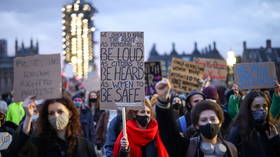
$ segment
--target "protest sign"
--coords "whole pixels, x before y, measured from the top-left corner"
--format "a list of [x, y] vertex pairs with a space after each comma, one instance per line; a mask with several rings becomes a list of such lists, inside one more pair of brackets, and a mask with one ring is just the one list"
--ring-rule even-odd
[[202, 65], [200, 65], [190, 62], [188, 62], [178, 58], [173, 58], [170, 70], [169, 79], [171, 83], [173, 89], [180, 92], [189, 92], [193, 90], [197, 90], [201, 88], [200, 87], [199, 79], [201, 79], [203, 75], [204, 71], [204, 69]]
[[0, 151], [8, 149], [8, 148], [12, 142], [12, 135], [10, 133], [6, 132], [0, 132]]
[[273, 81], [277, 80], [275, 65], [273, 62], [257, 62], [253, 63], [247, 63], [235, 64], [234, 67], [234, 74], [235, 82], [239, 85], [240, 89], [257, 89], [270, 88], [274, 88], [275, 82]]
[[61, 97], [61, 90], [62, 86], [61, 84], [62, 80], [61, 75], [61, 63], [59, 54], [53, 54], [51, 55], [38, 55], [26, 57], [18, 57], [14, 59], [14, 101], [23, 101], [26, 97], [31, 96], [36, 96], [37, 99], [46, 99], [57, 98]]
[[161, 63], [159, 62], [145, 62], [145, 95], [152, 95], [156, 93], [155, 86], [157, 82], [159, 82], [162, 78]]
[[126, 107], [130, 109], [136, 109], [143, 108], [144, 106], [145, 91], [144, 90], [145, 85], [144, 74], [144, 32], [101, 32], [100, 56], [101, 62], [100, 61], [101, 67], [101, 86], [100, 84], [101, 92], [100, 94], [101, 98], [101, 109], [115, 109], [118, 107]]
[[225, 60], [218, 59], [200, 58], [193, 58], [194, 62], [198, 64], [203, 65], [205, 69], [204, 72], [203, 78], [207, 78], [208, 76], [212, 79], [211, 80], [219, 79], [217, 80], [226, 80], [227, 74], [227, 65]]

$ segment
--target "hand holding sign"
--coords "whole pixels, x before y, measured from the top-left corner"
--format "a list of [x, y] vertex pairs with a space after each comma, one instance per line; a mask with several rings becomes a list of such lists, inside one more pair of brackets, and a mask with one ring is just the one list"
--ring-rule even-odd
[[125, 137], [122, 137], [121, 142], [120, 140], [121, 147], [125, 150], [127, 150], [129, 147], [129, 142], [127, 138], [128, 137], [123, 136]]
[[25, 111], [26, 115], [26, 116], [30, 117], [32, 116], [34, 112], [34, 108], [36, 107], [35, 98], [35, 96], [28, 96], [24, 101], [23, 105], [22, 105]]
[[171, 85], [168, 79], [163, 79], [163, 80], [157, 83], [156, 85], [156, 89], [158, 96], [159, 99], [163, 101], [167, 101], [169, 97], [169, 94], [171, 89]]

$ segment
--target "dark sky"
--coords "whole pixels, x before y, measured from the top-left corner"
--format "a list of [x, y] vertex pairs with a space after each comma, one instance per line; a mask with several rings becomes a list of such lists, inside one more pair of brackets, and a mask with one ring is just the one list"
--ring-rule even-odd
[[[190, 53], [193, 49], [193, 43], [197, 40], [199, 49], [201, 49], [215, 41], [217, 42], [217, 47], [225, 58], [227, 51], [231, 49], [238, 54], [242, 54], [242, 41], [247, 40], [247, 47], [256, 47], [265, 46], [265, 39], [271, 39], [273, 47], [280, 47], [280, 0], [171, 0], [86, 0], [93, 4], [99, 11], [95, 18], [95, 24], [97, 28], [95, 38], [98, 42], [100, 31], [145, 31], [145, 48], [147, 57], [153, 43], [157, 44], [158, 53], [171, 52], [171, 42], [176, 42], [176, 48], [179, 53], [185, 52]], [[71, 0], [1, 0], [0, 5], [0, 17], [1, 21], [0, 28], [0, 38], [4, 38], [8, 40], [9, 52], [10, 55], [14, 54], [14, 41], [17, 37], [20, 41], [24, 40], [27, 45], [31, 37], [39, 40], [41, 53], [58, 53], [62, 51], [61, 22], [61, 8], [63, 5], [71, 2]], [[97, 57], [99, 50], [99, 45], [96, 45]]]

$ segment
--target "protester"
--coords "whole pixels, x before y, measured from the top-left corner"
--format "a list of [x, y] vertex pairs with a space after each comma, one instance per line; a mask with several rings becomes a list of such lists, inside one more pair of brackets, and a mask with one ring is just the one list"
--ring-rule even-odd
[[156, 89], [158, 96], [158, 102], [156, 110], [157, 114], [157, 118], [159, 125], [160, 134], [167, 149], [171, 157], [181, 157], [186, 156], [190, 157], [203, 156], [214, 156], [233, 157], [237, 157], [237, 152], [235, 146], [229, 142], [225, 140], [219, 135], [219, 131], [224, 119], [222, 110], [220, 106], [216, 103], [212, 101], [202, 101], [195, 106], [192, 110], [191, 116], [192, 122], [195, 128], [199, 130], [200, 136], [189, 139], [181, 136], [179, 131], [176, 126], [176, 123], [174, 119], [172, 119], [173, 113], [170, 107], [169, 97], [169, 93], [171, 88], [170, 82], [166, 79], [157, 83]]
[[6, 121], [9, 121], [14, 123], [18, 125], [19, 125], [19, 124], [23, 118], [25, 114], [24, 110], [22, 106], [22, 102], [15, 102], [11, 103], [8, 107], [8, 109], [6, 117]]
[[191, 112], [192, 108], [193, 108], [200, 102], [204, 100], [205, 100], [205, 96], [202, 92], [194, 90], [189, 93], [186, 98], [186, 106], [187, 110], [184, 115], [178, 118], [177, 121], [179, 128], [180, 132], [185, 133], [186, 133], [188, 127], [191, 126]]
[[7, 111], [7, 103], [4, 101], [0, 100], [0, 132], [2, 135], [5, 134], [9, 136], [6, 136], [5, 141], [4, 139], [0, 139], [1, 141], [1, 148], [2, 148], [3, 145], [7, 145], [7, 148], [1, 149], [0, 149], [0, 156], [5, 157], [9, 157], [10, 145], [11, 145], [14, 134], [15, 134], [16, 124], [15, 124], [11, 122], [5, 122], [6, 115]]
[[261, 92], [253, 91], [247, 95], [243, 101], [238, 114], [235, 120], [228, 136], [229, 141], [233, 142], [236, 146], [240, 157], [256, 156], [261, 157], [280, 157], [280, 138], [278, 130], [272, 122], [269, 111], [270, 101], [267, 95], [265, 95]]
[[168, 157], [168, 154], [159, 134], [158, 125], [157, 121], [153, 118], [151, 105], [149, 101], [145, 99], [145, 109], [135, 111], [133, 110], [129, 111], [127, 115], [128, 120], [126, 124], [127, 128], [127, 137], [124, 136], [123, 131], [119, 135], [114, 146], [114, 156], [117, 157], [129, 156], [134, 157]]
[[[38, 129], [35, 134], [31, 135], [31, 127], [32, 117], [34, 113], [33, 110], [36, 105], [33, 97], [27, 97], [23, 104], [24, 109], [26, 113], [26, 116], [24, 120], [23, 125], [18, 134], [16, 139], [16, 145], [21, 147], [15, 147], [15, 149], [20, 149], [20, 151], [17, 155], [21, 157], [81, 157], [79, 156], [88, 157], [92, 157], [96, 156], [93, 145], [85, 139], [80, 136], [80, 125], [78, 112], [74, 105], [72, 101], [66, 98], [52, 99], [46, 100], [42, 106], [40, 110], [38, 125]], [[18, 152], [19, 150], [14, 150], [14, 152]]]
[[122, 116], [121, 112], [118, 112], [118, 115], [113, 118], [110, 122], [109, 127], [107, 132], [106, 141], [104, 145], [104, 156], [109, 157], [113, 157], [113, 152], [114, 144], [119, 134], [122, 130]]
[[101, 114], [96, 126], [96, 135], [95, 133], [96, 138], [96, 142], [97, 152], [98, 154], [102, 154], [102, 148], [104, 145], [106, 140], [107, 132], [107, 127], [109, 123], [110, 111], [105, 111], [101, 112]]
[[179, 96], [178, 94], [174, 94], [174, 95], [171, 99], [172, 103], [172, 107], [174, 114], [173, 114], [175, 119], [177, 119], [181, 116], [184, 115], [184, 110], [183, 101]]
[[99, 122], [99, 119], [103, 111], [100, 110], [100, 97], [99, 92], [95, 91], [91, 91], [90, 93], [89, 91], [88, 98], [88, 105], [90, 108], [92, 112], [93, 118], [94, 116], [94, 122], [96, 127], [98, 120]]
[[233, 84], [232, 88], [233, 92], [233, 94], [229, 97], [228, 108], [228, 112], [231, 119], [232, 119], [238, 114], [240, 106], [241, 98], [241, 96], [239, 88], [237, 84]]
[[81, 126], [82, 132], [83, 137], [87, 139], [89, 141], [93, 143], [95, 143], [95, 131], [93, 118], [92, 113], [89, 107], [86, 106], [84, 102], [84, 98], [80, 95], [78, 94], [74, 96], [73, 97], [72, 99], [79, 113]]
[[10, 102], [11, 104], [12, 102], [13, 97], [11, 93], [11, 92], [6, 92], [8, 93], [4, 93], [1, 95], [1, 99], [6, 102], [9, 107]]
[[221, 106], [219, 99], [219, 95], [216, 87], [212, 85], [205, 87], [202, 91], [206, 97], [206, 99], [210, 99], [216, 101], [216, 103], [220, 104]]
[[280, 85], [277, 81], [275, 85], [275, 90], [273, 95], [272, 104], [270, 110], [271, 114], [274, 119], [279, 119], [280, 117]]
[[216, 87], [219, 98], [219, 101], [220, 105], [224, 106], [226, 102], [225, 91], [226, 91], [226, 87], [223, 85], [220, 85], [216, 86]]

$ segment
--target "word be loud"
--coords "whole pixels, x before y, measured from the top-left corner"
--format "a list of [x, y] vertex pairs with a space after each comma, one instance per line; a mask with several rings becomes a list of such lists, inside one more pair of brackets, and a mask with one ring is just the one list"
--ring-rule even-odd
[[[136, 61], [140, 61], [142, 60], [144, 56], [142, 48], [117, 48], [117, 50], [113, 48], [101, 48], [101, 60], [115, 60], [113, 59], [122, 60]], [[117, 53], [115, 52], [113, 51], [117, 51]]]

